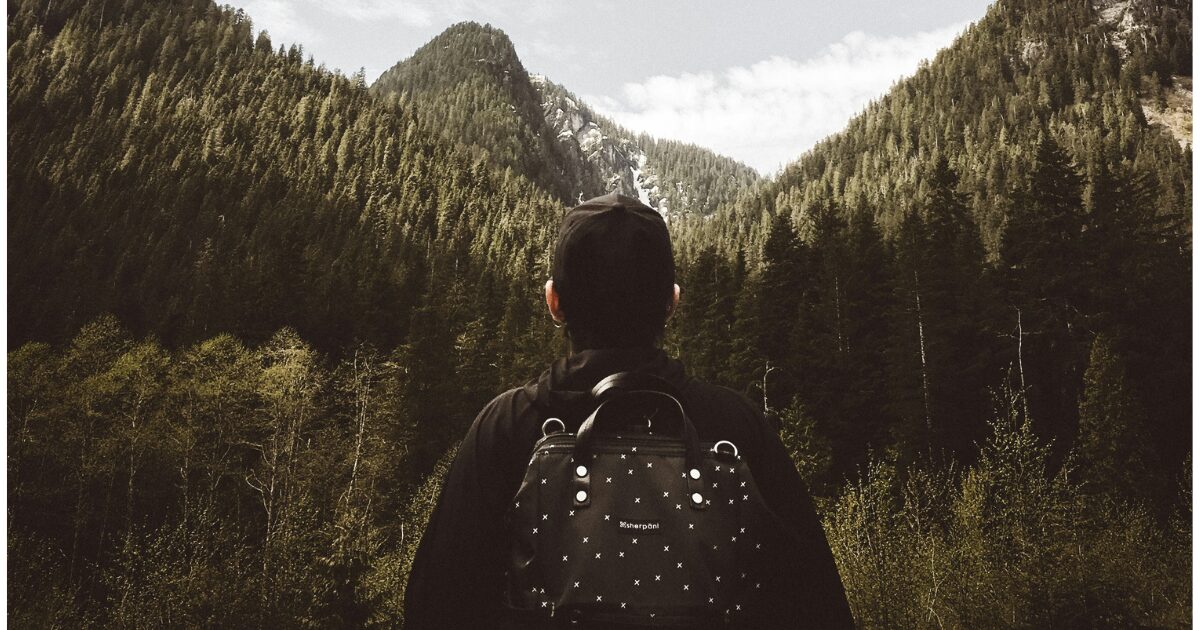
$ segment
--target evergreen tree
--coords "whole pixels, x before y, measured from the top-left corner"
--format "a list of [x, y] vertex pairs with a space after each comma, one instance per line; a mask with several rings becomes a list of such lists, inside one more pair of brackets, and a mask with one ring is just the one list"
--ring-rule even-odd
[[1095, 493], [1125, 499], [1148, 497], [1162, 488], [1151, 471], [1150, 462], [1154, 461], [1153, 452], [1146, 442], [1146, 414], [1128, 386], [1125, 365], [1108, 336], [1101, 334], [1093, 338], [1088, 367], [1084, 377], [1084, 393], [1080, 405], [1079, 435], [1077, 441], [1080, 480]]

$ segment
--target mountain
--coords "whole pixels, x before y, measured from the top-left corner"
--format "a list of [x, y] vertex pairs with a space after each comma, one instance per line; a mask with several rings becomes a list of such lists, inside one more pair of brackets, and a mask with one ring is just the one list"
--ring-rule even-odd
[[539, 95], [519, 59], [511, 41], [501, 30], [471, 22], [463, 22], [450, 27], [408, 57], [383, 73], [370, 88], [374, 95], [391, 99], [413, 110], [419, 128], [426, 133], [470, 148], [473, 154], [485, 156], [499, 168], [509, 168], [534, 180], [566, 202], [603, 193], [596, 172], [579, 153], [558, 142], [543, 118]]
[[596, 112], [565, 88], [540, 75], [531, 78], [541, 94], [545, 119], [557, 135], [558, 140], [573, 153], [582, 155], [597, 170], [606, 190], [615, 190], [638, 198], [667, 215], [675, 217], [708, 216], [762, 180], [758, 173], [746, 165], [698, 146], [676, 141], [655, 139], [647, 134], [635, 134]]
[[245, 14], [216, 12], [207, 2], [177, 2], [162, 8], [112, 7], [83, 1], [59, 3], [43, 15], [21, 4], [9, 19], [15, 41], [9, 51], [9, 257], [10, 341], [63, 339], [99, 313], [112, 312], [138, 333], [154, 333], [170, 345], [187, 343], [218, 330], [263, 340], [282, 325], [292, 326], [324, 350], [365, 339], [389, 348], [406, 340], [411, 315], [421, 309], [433, 284], [489, 275], [501, 286], [516, 279], [493, 262], [537, 265], [562, 205], [535, 183], [422, 131], [419, 108], [391, 107], [372, 96], [361, 82], [314, 67], [299, 48], [274, 50], [266, 34], [255, 37]]
[[698, 372], [768, 397], [797, 422], [815, 419], [815, 435], [831, 443], [834, 478], [849, 476], [871, 451], [955, 453], [972, 458], [998, 387], [1017, 392], [1022, 412], [1062, 458], [1080, 437], [1079, 410], [1091, 346], [1099, 335], [1117, 346], [1132, 395], [1147, 410], [1135, 432], [1149, 442], [1161, 476], [1177, 468], [1188, 454], [1190, 374], [1192, 152], [1190, 139], [1191, 3], [1186, 1], [1054, 2], [1002, 0], [938, 55], [760, 188], [678, 234], [693, 314], [682, 313], [681, 349]]
[[639, 197], [665, 214], [711, 214], [720, 205], [731, 202], [741, 190], [761, 178], [749, 167], [694, 145], [660, 140], [631, 132], [601, 116], [563, 87], [540, 75], [527, 74], [509, 38], [497, 28], [466, 21], [452, 26], [386, 72], [370, 87], [373, 93], [414, 111], [418, 126], [428, 134], [469, 148], [474, 155], [484, 155], [499, 168], [510, 168], [543, 185], [569, 205], [603, 192], [616, 191]]
[[[7, 207], [10, 400], [23, 431], [12, 435], [10, 544], [22, 587], [12, 600], [17, 625], [290, 627], [365, 623], [364, 558], [412, 551], [403, 525], [410, 494], [495, 392], [538, 372], [563, 346], [537, 303], [563, 202], [542, 184], [421, 127], [421, 107], [377, 99], [361, 80], [318, 68], [299, 46], [276, 48], [245, 13], [202, 0], [149, 3], [93, 0], [23, 1], [9, 3]], [[182, 577], [184, 557], [201, 558], [204, 586], [168, 607], [167, 617], [150, 611], [172, 597], [150, 585], [139, 566], [151, 546], [154, 564]], [[379, 571], [371, 572], [377, 599], [404, 592]], [[384, 628], [399, 626], [398, 607], [390, 604], [373, 621]]]
[[944, 155], [961, 177], [958, 189], [967, 197], [989, 253], [995, 256], [1013, 200], [1012, 191], [1027, 183], [1034, 166], [1039, 139], [1048, 134], [1062, 142], [1082, 169], [1092, 173], [1099, 162], [1126, 169], [1155, 183], [1158, 212], [1190, 222], [1191, 196], [1191, 3], [1185, 0], [1105, 0], [1089, 3], [1014, 1], [995, 2], [984, 18], [972, 25], [951, 45], [852, 119], [844, 130], [824, 140], [789, 166], [757, 196], [709, 227], [725, 235], [708, 234], [705, 239], [746, 245], [759, 252], [765, 238], [763, 213], [784, 212], [798, 218], [820, 197], [828, 194], [843, 207], [871, 206], [887, 235], [895, 235], [903, 217], [928, 193], [927, 178], [935, 161]]
[[701, 148], [630, 133], [597, 114], [559, 85], [526, 74], [504, 34], [469, 22], [452, 28], [373, 85], [319, 68], [300, 46], [275, 48], [245, 13], [207, 1], [13, 0], [8, 12], [8, 612], [14, 626], [227, 627], [399, 627], [413, 551], [468, 422], [493, 395], [538, 373], [567, 348], [539, 301], [561, 213], [582, 196], [615, 187], [637, 194], [665, 212], [674, 235], [684, 301], [668, 323], [666, 345], [694, 376], [739, 389], [780, 428], [780, 440], [815, 493], [856, 619], [865, 627], [992, 627], [1183, 627], [1190, 618], [1191, 269], [1190, 2], [1001, 0], [956, 42], [773, 180]]

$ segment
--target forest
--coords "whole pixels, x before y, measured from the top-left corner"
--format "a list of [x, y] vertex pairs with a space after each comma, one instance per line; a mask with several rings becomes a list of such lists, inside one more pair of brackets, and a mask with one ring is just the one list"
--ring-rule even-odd
[[[535, 376], [569, 348], [539, 303], [558, 220], [580, 196], [604, 191], [605, 173], [546, 120], [553, 87], [532, 83], [503, 32], [473, 23], [457, 24], [368, 86], [361, 72], [346, 76], [315, 64], [300, 46], [276, 47], [245, 13], [204, 0], [13, 0], [8, 12], [8, 619], [16, 627], [393, 627], [401, 623], [407, 570], [458, 440], [487, 399]], [[1191, 141], [1154, 122], [1174, 91], [1191, 87], [1191, 3], [1140, 0], [1114, 5], [1000, 0], [951, 46], [871, 104], [847, 126], [770, 179], [696, 146], [632, 134], [599, 117], [608, 134], [643, 147], [647, 167], [668, 189], [683, 303], [663, 342], [694, 375], [742, 391], [772, 419], [816, 499], [858, 625], [869, 628], [1188, 627], [1191, 620]]]

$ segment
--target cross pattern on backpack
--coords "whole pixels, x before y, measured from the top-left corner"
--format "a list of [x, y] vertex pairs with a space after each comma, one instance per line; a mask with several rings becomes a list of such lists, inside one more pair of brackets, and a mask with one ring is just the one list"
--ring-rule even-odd
[[[708, 450], [703, 465], [693, 470], [686, 466], [684, 451], [677, 441], [652, 436], [597, 439], [588, 467], [574, 459], [574, 434], [558, 433], [539, 441], [509, 516], [514, 528], [515, 547], [509, 575], [509, 605], [518, 609], [612, 621], [712, 619], [728, 618], [740, 612], [753, 591], [762, 589], [762, 576], [753, 575], [754, 555], [770, 552], [755, 535], [755, 526], [763, 520], [748, 468], [742, 460]], [[577, 505], [578, 492], [587, 492], [588, 505]], [[583, 477], [592, 481], [587, 491], [577, 490]], [[689, 493], [689, 484], [704, 491]]]

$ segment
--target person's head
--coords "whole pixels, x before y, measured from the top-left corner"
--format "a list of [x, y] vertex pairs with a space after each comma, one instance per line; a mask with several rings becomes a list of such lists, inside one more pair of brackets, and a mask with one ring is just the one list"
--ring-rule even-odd
[[566, 326], [575, 350], [655, 345], [661, 337], [665, 323], [678, 303], [679, 287], [675, 283], [675, 270], [669, 233], [663, 218], [655, 211], [634, 198], [612, 193], [589, 200], [568, 212], [560, 228], [553, 261], [553, 277], [546, 285], [546, 299], [552, 318]]

